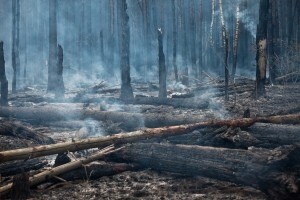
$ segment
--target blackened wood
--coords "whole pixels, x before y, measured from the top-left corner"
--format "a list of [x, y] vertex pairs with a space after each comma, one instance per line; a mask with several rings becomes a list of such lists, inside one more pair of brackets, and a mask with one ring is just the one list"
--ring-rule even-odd
[[0, 105], [3, 106], [7, 106], [8, 104], [8, 82], [6, 77], [5, 66], [4, 52], [3, 45], [3, 41], [1, 41], [0, 44], [0, 73], [1, 91], [1, 96]]
[[165, 56], [163, 50], [163, 34], [161, 29], [158, 29], [157, 33], [158, 33], [158, 52], [159, 64], [159, 98], [166, 98], [167, 96], [167, 85], [166, 81], [167, 77], [167, 73], [165, 63]]
[[259, 189], [272, 196], [272, 198], [285, 199], [296, 197], [299, 193], [300, 185], [296, 178], [300, 174], [289, 174], [287, 170], [300, 163], [300, 145], [290, 146], [283, 146], [272, 150], [258, 149], [254, 148], [247, 150], [241, 150], [209, 147], [185, 145], [179, 145], [151, 143], [135, 143], [130, 145], [117, 154], [122, 158], [129, 161], [135, 162], [145, 167], [149, 167], [155, 170], [164, 171], [194, 176], [199, 175], [240, 184], [251, 186]]

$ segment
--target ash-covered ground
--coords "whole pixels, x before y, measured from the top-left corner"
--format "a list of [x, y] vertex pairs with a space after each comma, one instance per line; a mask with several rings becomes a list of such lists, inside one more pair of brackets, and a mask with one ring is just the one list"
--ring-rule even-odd
[[[55, 110], [65, 109], [98, 110], [113, 112], [120, 112], [146, 114], [178, 116], [194, 116], [201, 121], [208, 121], [214, 119], [224, 119], [239, 118], [243, 116], [245, 110], [250, 109], [250, 117], [300, 113], [300, 84], [278, 85], [267, 85], [267, 95], [257, 100], [253, 98], [254, 81], [246, 79], [237, 79], [235, 85], [230, 85], [230, 101], [224, 102], [224, 89], [222, 82], [201, 86], [184, 87], [179, 85], [168, 88], [168, 95], [192, 95], [194, 100], [209, 100], [209, 107], [204, 109], [184, 108], [175, 108], [171, 106], [136, 105], [123, 103], [117, 100], [120, 93], [119, 86], [111, 87], [102, 82], [95, 85], [86, 85], [81, 88], [71, 89], [66, 92], [65, 99], [58, 102], [41, 87], [27, 87], [10, 96], [9, 107], [30, 108], [38, 108], [49, 107]], [[34, 188], [31, 193], [31, 199], [267, 199], [266, 195], [257, 189], [250, 187], [208, 178], [204, 176], [188, 177], [180, 175], [154, 171], [150, 169], [136, 171], [129, 171], [111, 176], [107, 176], [94, 180], [89, 179], [58, 183], [45, 187]], [[90, 118], [83, 119], [71, 118], [66, 120], [33, 122], [29, 119], [16, 119], [12, 116], [1, 120], [17, 121], [29, 128], [51, 138], [56, 142], [61, 142], [108, 135], [144, 128], [142, 123], [139, 127], [128, 130], [126, 126], [126, 122], [100, 121]], [[27, 138], [0, 135], [0, 151], [39, 145]], [[150, 96], [157, 96], [157, 84], [150, 84], [134, 83], [133, 86], [135, 95]], [[1, 186], [11, 181], [10, 177], [2, 177]], [[53, 164], [54, 156], [48, 157], [48, 168]]]

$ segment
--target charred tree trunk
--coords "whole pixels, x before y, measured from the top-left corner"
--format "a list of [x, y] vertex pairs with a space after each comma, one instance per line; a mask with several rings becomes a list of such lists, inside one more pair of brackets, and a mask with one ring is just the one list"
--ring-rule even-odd
[[202, 0], [200, 0], [200, 7], [199, 26], [199, 30], [198, 37], [199, 35], [198, 41], [199, 39], [198, 48], [198, 70], [199, 74], [198, 75], [200, 79], [202, 79], [203, 63], [203, 57], [202, 59], [203, 53], [203, 35], [206, 35], [203, 32], [203, 4]]
[[269, 67], [270, 79], [273, 84], [276, 84], [276, 79], [278, 76], [278, 67], [276, 61], [276, 56], [280, 56], [280, 48], [278, 44], [279, 42], [279, 24], [278, 9], [278, 5], [277, 0], [270, 0], [269, 4], [270, 8], [269, 18], [268, 31], [268, 37], [269, 35], [268, 42], [269, 46], [268, 47], [270, 59], [269, 57]]
[[167, 98], [167, 88], [166, 81], [167, 75], [165, 63], [165, 56], [163, 50], [163, 34], [161, 29], [158, 29], [158, 49], [159, 55], [158, 53], [159, 61], [159, 98]]
[[57, 69], [57, 73], [56, 75], [57, 79], [55, 83], [56, 84], [55, 93], [55, 97], [58, 99], [60, 99], [64, 97], [65, 87], [64, 88], [63, 73], [63, 50], [61, 46], [61, 45], [58, 44], [57, 49]]
[[220, 13], [222, 29], [222, 36], [224, 52], [224, 60], [225, 78], [225, 100], [228, 101], [229, 99], [228, 89], [229, 81], [229, 77], [228, 60], [228, 34], [226, 29], [224, 17], [223, 13], [223, 9], [222, 0], [219, 0]]
[[120, 98], [126, 101], [127, 100], [133, 99], [133, 91], [131, 86], [130, 69], [130, 34], [129, 21], [129, 17], [127, 13], [127, 5], [126, 0], [122, 0], [118, 2], [120, 3], [121, 26], [121, 82], [122, 80], [121, 87], [121, 93]]
[[186, 145], [178, 145], [151, 143], [135, 143], [128, 146], [116, 155], [124, 159], [135, 162], [145, 167], [149, 167], [155, 170], [171, 172], [192, 176], [198, 175], [250, 186], [257, 188], [261, 190], [273, 198], [284, 199], [297, 199], [300, 185], [296, 178], [299, 174], [290, 174], [288, 170], [298, 165], [300, 160], [299, 155], [300, 148], [299, 145], [291, 146], [293, 145], [280, 147], [273, 150], [269, 150], [254, 148], [247, 150], [243, 150], [220, 148], [198, 146]]
[[90, 138], [82, 140], [60, 143], [35, 147], [26, 148], [14, 150], [4, 151], [0, 152], [0, 163], [9, 161], [40, 157], [43, 156], [57, 154], [70, 151], [78, 151], [86, 149], [104, 147], [112, 144], [116, 144], [118, 145], [122, 144], [131, 143], [143, 140], [147, 140], [155, 138], [159, 139], [177, 135], [181, 135], [189, 133], [195, 130], [207, 127], [217, 127], [230, 126], [233, 128], [239, 127], [244, 128], [251, 126], [257, 122], [280, 124], [300, 124], [300, 115], [287, 115], [285, 116], [259, 117], [255, 118], [249, 118], [237, 119], [214, 121], [201, 122], [193, 124], [175, 126], [161, 127], [163, 128], [145, 129], [128, 133], [118, 134], [107, 137]]
[[233, 81], [236, 73], [237, 62], [238, 46], [239, 42], [240, 26], [239, 28], [240, 24], [239, 15], [240, 10], [239, 5], [237, 5], [236, 14], [236, 22], [235, 33], [233, 45], [233, 62], [231, 78]]
[[57, 12], [56, 14], [57, 6], [57, 0], [50, 0], [49, 3], [49, 51], [48, 70], [48, 82], [47, 91], [50, 92], [54, 92], [56, 88], [55, 89], [57, 78], [57, 70], [56, 72], [57, 66], [56, 60], [57, 56], [57, 18], [56, 20]]
[[3, 43], [1, 40], [0, 45], [0, 72], [1, 90], [1, 96], [0, 105], [3, 106], [7, 106], [8, 104], [8, 82], [6, 76], [5, 68], [4, 51], [3, 47]]
[[266, 70], [267, 62], [266, 48], [267, 44], [267, 38], [268, 18], [269, 4], [269, 0], [260, 0], [259, 15], [259, 23], [257, 26], [256, 44], [257, 48], [256, 57], [256, 82], [255, 93], [255, 97], [258, 98], [264, 95], [265, 95]]
[[187, 30], [187, 26], [185, 14], [183, 11], [184, 9], [184, 3], [185, 1], [180, 0], [180, 8], [182, 9], [181, 14], [181, 24], [182, 22], [181, 29], [183, 38], [182, 43], [182, 53], [183, 65], [183, 69], [182, 84], [188, 86], [189, 86], [189, 76], [188, 59], [188, 49]]
[[173, 64], [175, 80], [177, 82], [179, 81], [178, 76], [178, 71], [176, 59], [177, 57], [177, 34], [176, 17], [176, 13], [175, 0], [172, 0], [172, 12], [173, 28]]
[[12, 88], [12, 92], [15, 93], [16, 91], [16, 81], [17, 71], [16, 54], [16, 16], [17, 11], [16, 9], [17, 5], [17, 0], [12, 0], [12, 63], [13, 73]]
[[194, 78], [198, 78], [198, 69], [196, 65], [196, 23], [195, 7], [195, 3], [194, 1], [190, 1], [190, 21], [189, 19], [190, 25], [189, 23], [190, 27], [189, 32], [190, 32], [189, 37], [190, 35], [190, 40], [189, 40], [191, 47], [191, 56], [192, 72]]
[[104, 43], [103, 32], [101, 29], [100, 34], [100, 52], [101, 60], [103, 64], [105, 63], [104, 50]]

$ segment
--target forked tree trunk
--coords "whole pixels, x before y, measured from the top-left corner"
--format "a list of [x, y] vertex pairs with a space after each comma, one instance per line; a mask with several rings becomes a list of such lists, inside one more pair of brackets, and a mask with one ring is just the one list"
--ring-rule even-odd
[[256, 43], [257, 47], [256, 58], [256, 84], [254, 97], [258, 98], [262, 96], [265, 95], [265, 87], [266, 75], [267, 57], [266, 53], [267, 41], [267, 34], [268, 20], [269, 0], [260, 0], [259, 15], [259, 23], [257, 27]]
[[133, 91], [131, 86], [130, 69], [130, 34], [129, 21], [129, 17], [127, 13], [127, 5], [126, 0], [121, 0], [117, 2], [120, 4], [121, 30], [121, 83], [121, 93], [120, 98], [126, 101], [132, 99], [133, 99]]
[[167, 98], [167, 88], [166, 81], [167, 75], [165, 63], [165, 56], [163, 50], [163, 34], [161, 29], [158, 29], [157, 34], [158, 32], [158, 49], [159, 55], [158, 53], [159, 61], [159, 98]]

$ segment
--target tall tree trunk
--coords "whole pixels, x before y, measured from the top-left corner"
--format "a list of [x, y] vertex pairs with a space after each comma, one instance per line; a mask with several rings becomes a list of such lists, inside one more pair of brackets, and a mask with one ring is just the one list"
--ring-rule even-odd
[[120, 14], [121, 20], [120, 18], [121, 24], [121, 83], [121, 93], [120, 98], [125, 101], [133, 99], [133, 91], [131, 86], [130, 69], [130, 34], [129, 21], [129, 17], [127, 13], [127, 5], [126, 0], [121, 0], [117, 2], [121, 3], [120, 4]]
[[265, 95], [265, 89], [266, 73], [267, 57], [266, 53], [267, 39], [268, 16], [269, 6], [269, 0], [260, 0], [259, 15], [259, 23], [257, 27], [256, 43], [257, 47], [256, 60], [257, 65], [256, 66], [256, 78], [255, 97], [257, 98], [261, 96]]
[[279, 44], [279, 24], [278, 9], [278, 5], [277, 0], [270, 0], [269, 3], [270, 11], [269, 16], [268, 33], [268, 42], [269, 46], [268, 47], [270, 59], [269, 57], [269, 65], [270, 79], [273, 84], [276, 84], [276, 79], [278, 76], [278, 67], [276, 61], [276, 57], [279, 56], [280, 52], [278, 42]]
[[16, 91], [16, 74], [17, 70], [16, 58], [16, 11], [17, 13], [16, 8], [17, 0], [12, 0], [12, 63], [13, 73], [12, 88], [12, 92], [15, 93]]
[[202, 0], [200, 0], [199, 4], [200, 8], [199, 6], [200, 11], [199, 16], [199, 26], [198, 41], [199, 39], [198, 48], [198, 70], [200, 78], [201, 79], [202, 79], [203, 63], [203, 57], [202, 59], [203, 53], [203, 35], [206, 33], [203, 33], [203, 4]]
[[225, 78], [225, 100], [228, 101], [229, 99], [228, 89], [229, 79], [228, 59], [228, 34], [226, 29], [224, 17], [223, 13], [223, 9], [222, 0], [219, 0], [220, 14], [222, 30], [222, 36], [224, 52], [224, 60]]
[[159, 61], [159, 98], [167, 98], [167, 94], [166, 81], [167, 75], [165, 63], [165, 56], [163, 50], [163, 34], [161, 29], [158, 29], [158, 49], [159, 55], [158, 53]]
[[4, 52], [3, 45], [3, 41], [1, 41], [0, 44], [0, 72], [1, 90], [1, 96], [0, 105], [3, 106], [7, 106], [8, 104], [8, 82], [6, 76], [5, 67]]
[[184, 10], [184, 1], [180, 0], [180, 8], [182, 9], [181, 14], [182, 25], [181, 26], [181, 31], [183, 35], [182, 47], [182, 51], [183, 67], [183, 71], [182, 84], [188, 86], [189, 84], [189, 77], [188, 60], [188, 49], [187, 44], [188, 46], [187, 35], [187, 26], [185, 14], [183, 10]]
[[56, 79], [57, 69], [56, 59], [57, 57], [57, 21], [56, 17], [57, 13], [56, 14], [57, 4], [57, 0], [49, 0], [49, 52], [48, 71], [48, 86], [47, 90], [48, 92], [52, 92], [55, 91], [56, 82], [57, 78]]
[[240, 10], [239, 5], [238, 3], [236, 10], [236, 22], [235, 33], [233, 45], [233, 62], [231, 78], [233, 80], [235, 76], [236, 72], [237, 62], [238, 46], [239, 42], [240, 26], [239, 14]]
[[64, 97], [65, 87], [64, 88], [63, 73], [63, 50], [61, 46], [61, 45], [58, 44], [57, 49], [57, 68], [56, 75], [57, 79], [56, 82], [55, 97], [58, 99], [60, 99]]
[[[109, 3], [110, 12], [109, 13], [109, 20], [110, 18], [109, 26], [110, 34], [111, 32], [109, 39], [110, 53], [108, 61], [107, 66], [114, 66], [115, 62], [115, 58], [114, 57], [116, 48], [115, 35], [116, 37], [115, 30], [115, 11], [114, 0], [110, 0]], [[111, 74], [113, 74], [113, 68], [111, 68], [110, 73]]]
[[191, 45], [191, 57], [192, 71], [194, 71], [190, 74], [194, 74], [194, 78], [198, 78], [198, 69], [196, 65], [196, 24], [195, 19], [196, 21], [195, 14], [195, 4], [194, 0], [191, 0], [190, 3], [190, 21], [189, 19], [190, 25], [190, 41], [189, 41]]
[[100, 55], [102, 64], [106, 63], [105, 62], [104, 49], [104, 41], [103, 30], [101, 30], [100, 33]]
[[178, 71], [176, 59], [177, 57], [177, 34], [176, 17], [176, 13], [175, 0], [172, 0], [172, 12], [173, 28], [173, 62], [174, 74], [176, 82], [178, 82], [179, 81], [178, 76]]
[[[86, 37], [86, 45], [85, 45], [87, 49], [86, 54], [86, 65], [89, 70], [93, 69], [92, 68], [92, 59], [93, 55], [92, 50], [93, 45], [92, 36], [92, 13], [91, 4], [91, 0], [86, 0], [85, 2], [86, 6], [86, 10], [85, 15], [86, 13], [86, 24], [87, 28]], [[90, 74], [91, 73], [87, 73], [88, 77]]]

